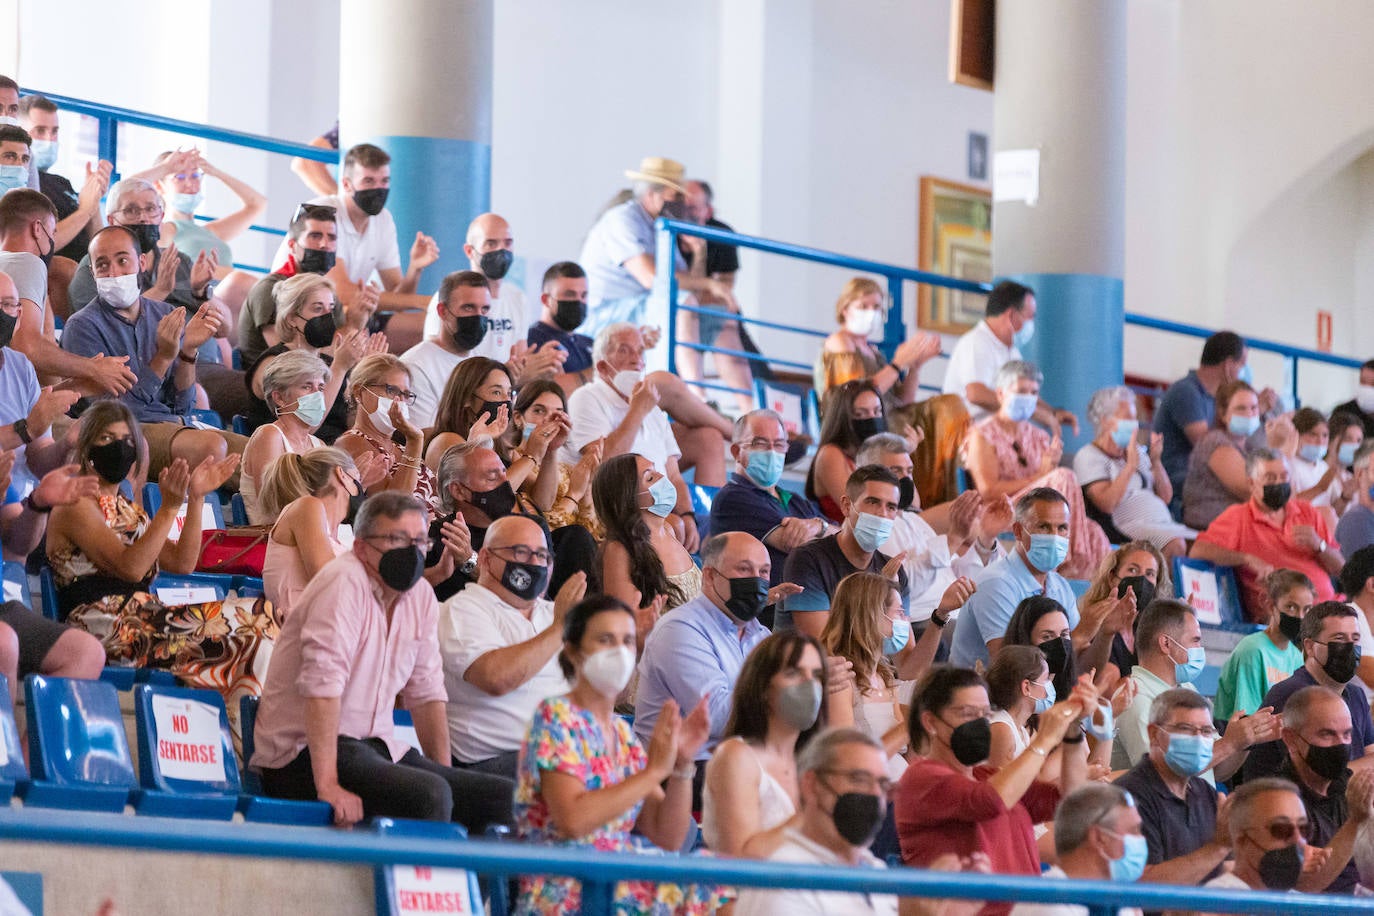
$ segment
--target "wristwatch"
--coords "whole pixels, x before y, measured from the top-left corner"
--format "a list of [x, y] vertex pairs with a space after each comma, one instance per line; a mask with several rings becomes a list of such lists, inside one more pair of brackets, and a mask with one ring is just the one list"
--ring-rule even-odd
[[460, 566], [460, 571], [466, 576], [471, 577], [475, 572], [477, 568], [478, 562], [475, 552]]
[[1329, 544], [1324, 540], [1320, 540], [1316, 549], [1315, 554], [1319, 556], [1325, 553], [1329, 548]]
[[29, 432], [28, 426], [26, 418], [20, 418], [12, 424], [14, 431], [23, 444], [31, 444], [33, 440]]

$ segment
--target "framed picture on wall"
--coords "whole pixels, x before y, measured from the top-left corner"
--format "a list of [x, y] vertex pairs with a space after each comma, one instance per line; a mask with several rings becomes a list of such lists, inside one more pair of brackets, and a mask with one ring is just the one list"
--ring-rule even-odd
[[[919, 182], [919, 213], [918, 268], [924, 271], [980, 282], [989, 282], [992, 278], [991, 247], [991, 196], [988, 190], [924, 175]], [[961, 335], [983, 318], [986, 295], [952, 290], [921, 284], [918, 288], [918, 324], [923, 329]]]

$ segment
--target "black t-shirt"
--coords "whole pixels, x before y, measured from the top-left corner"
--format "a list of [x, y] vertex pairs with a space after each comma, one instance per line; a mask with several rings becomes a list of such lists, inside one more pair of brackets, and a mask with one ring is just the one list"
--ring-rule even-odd
[[[59, 222], [79, 210], [79, 194], [68, 179], [45, 170], [39, 170], [40, 189], [53, 205]], [[79, 261], [85, 256], [92, 232], [84, 225], [71, 242], [56, 252], [57, 255]]]
[[1353, 400], [1338, 405], [1331, 411], [1332, 417], [1337, 413], [1346, 413], [1359, 419], [1362, 424], [1366, 438], [1374, 437], [1374, 414], [1367, 413], [1360, 408], [1358, 402]]
[[[454, 512], [433, 518], [429, 530], [429, 536], [432, 542], [430, 551], [426, 558], [426, 568], [436, 565], [441, 558], [443, 547], [441, 538], [443, 524], [454, 519]], [[436, 598], [442, 602], [456, 594], [476, 579], [466, 575], [459, 568], [455, 568], [454, 572], [449, 578], [434, 586]], [[470, 525], [471, 545], [474, 555], [483, 545], [487, 529]]]
[[[739, 268], [738, 254], [736, 246], [716, 242], [708, 240], [706, 248], [706, 273], [708, 277], [717, 275], [737, 272]], [[727, 231], [734, 231], [731, 226], [713, 218], [706, 221], [706, 226]], [[690, 269], [692, 259], [690, 253], [684, 249], [683, 254], [687, 261]]]

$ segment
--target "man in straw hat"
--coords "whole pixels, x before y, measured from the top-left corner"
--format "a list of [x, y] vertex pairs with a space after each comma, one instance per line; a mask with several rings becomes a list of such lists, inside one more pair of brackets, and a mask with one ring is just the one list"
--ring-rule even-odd
[[[687, 217], [684, 166], [668, 158], [646, 157], [637, 169], [624, 172], [633, 181], [630, 198], [604, 211], [587, 235], [579, 260], [589, 277], [588, 317], [581, 331], [591, 336], [612, 323], [625, 322], [642, 326], [647, 302], [656, 278], [654, 221], [660, 216], [681, 220]], [[702, 239], [684, 236], [684, 244], [696, 254], [691, 269], [680, 251], [675, 252], [675, 269], [680, 290], [679, 304], [715, 306], [739, 312], [728, 284], [706, 275], [705, 243]], [[687, 342], [705, 341], [725, 349], [742, 350], [738, 322], [690, 312], [678, 313], [678, 337]], [[715, 359], [723, 384], [752, 393], [736, 395], [742, 410], [753, 408], [753, 376], [745, 359], [716, 354]], [[677, 353], [680, 374], [689, 381], [702, 379], [701, 352], [683, 348]]]

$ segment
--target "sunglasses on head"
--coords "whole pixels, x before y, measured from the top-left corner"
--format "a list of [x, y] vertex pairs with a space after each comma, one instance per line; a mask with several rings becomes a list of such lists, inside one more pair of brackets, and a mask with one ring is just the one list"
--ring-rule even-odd
[[303, 217], [309, 219], [335, 221], [337, 210], [334, 206], [306, 203], [300, 203], [297, 208], [290, 222], [295, 223]]

